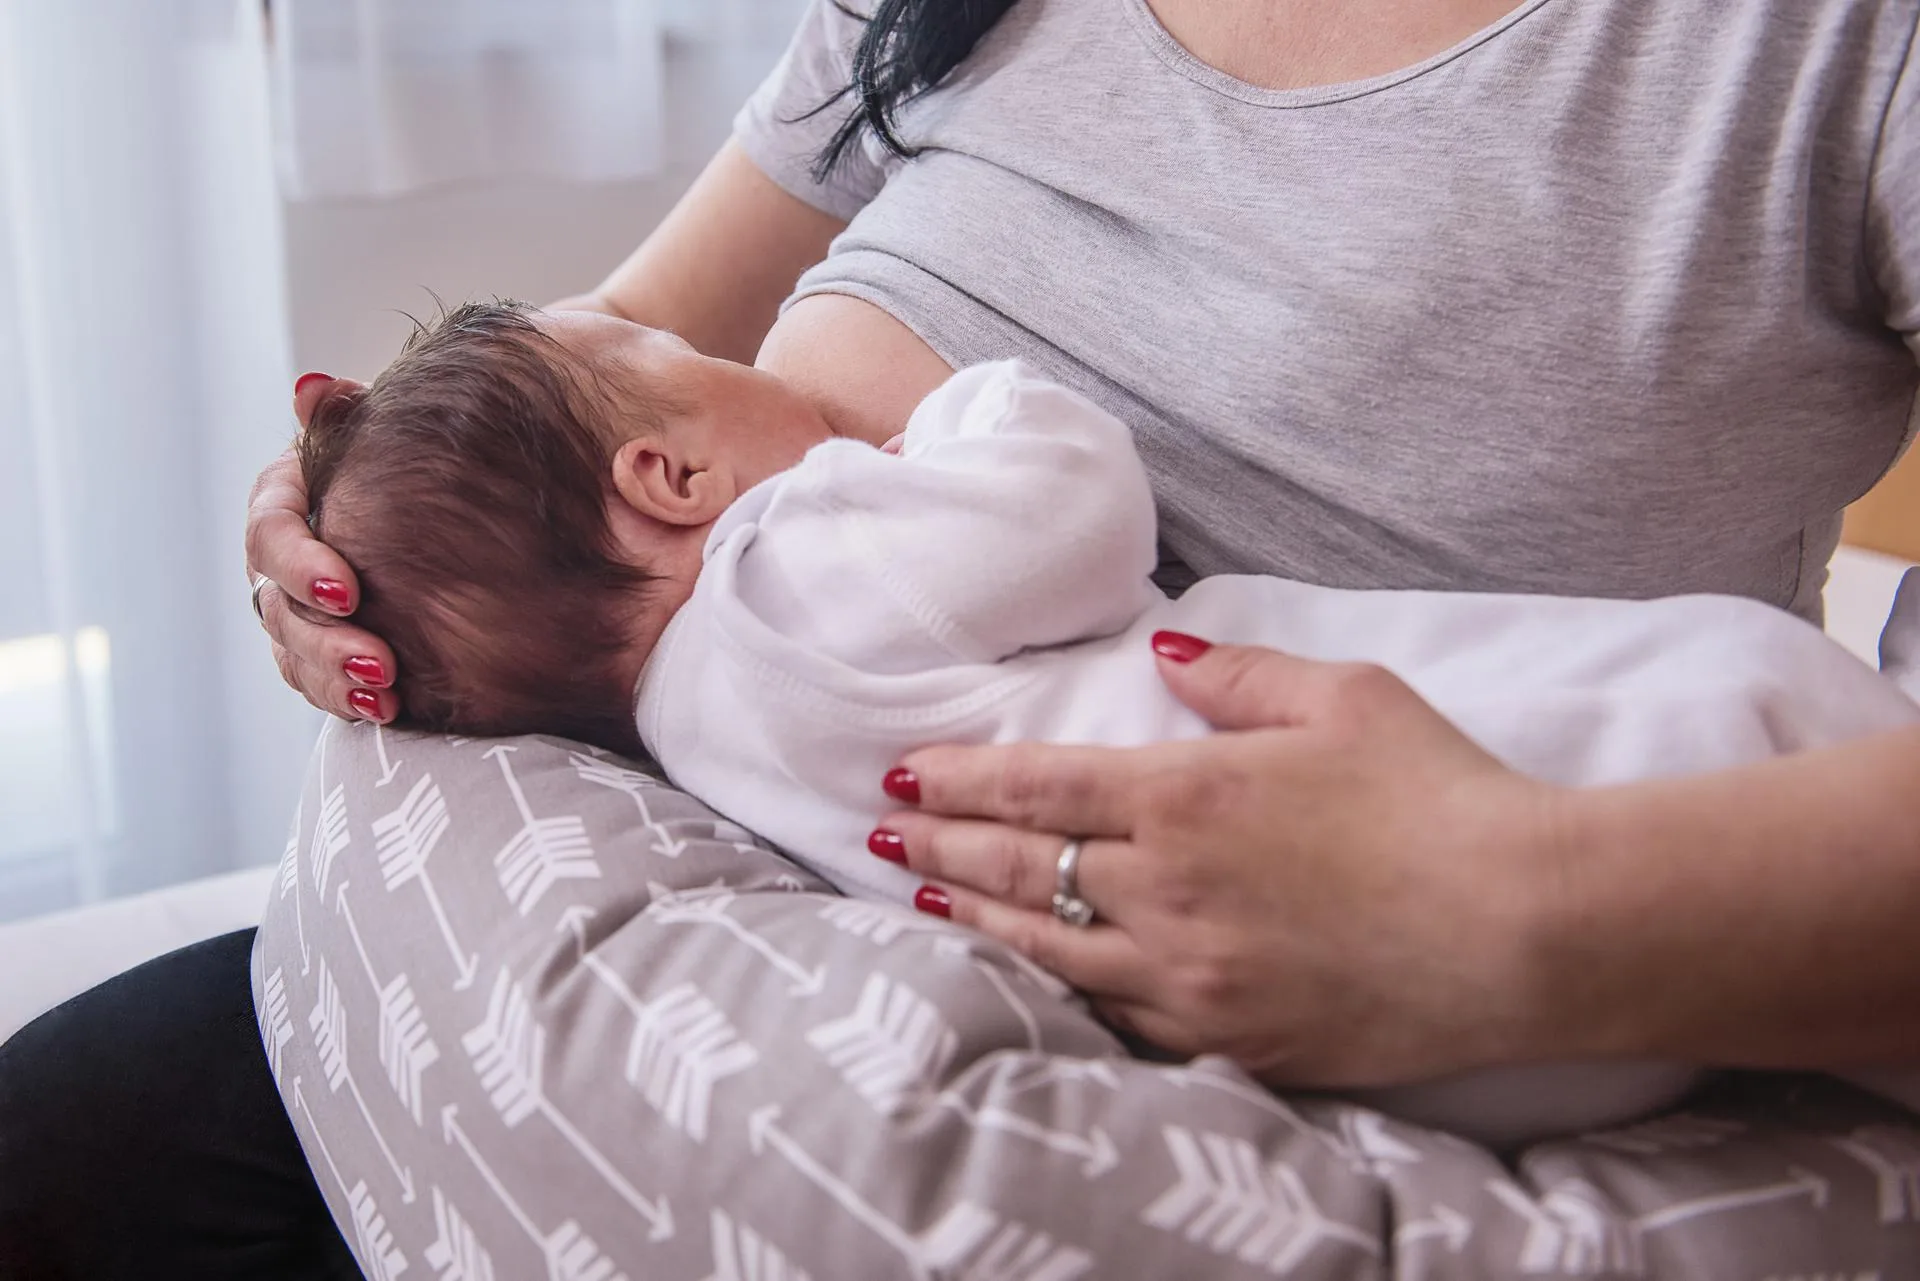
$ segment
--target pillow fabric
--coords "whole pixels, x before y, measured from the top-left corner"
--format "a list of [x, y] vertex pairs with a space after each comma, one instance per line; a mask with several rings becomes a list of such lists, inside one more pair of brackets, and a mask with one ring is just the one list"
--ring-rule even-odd
[[1051, 977], [971, 931], [892, 906], [850, 901], [632, 762], [550, 737], [490, 741], [408, 734], [332, 721], [320, 738], [254, 954], [256, 1006], [272, 1071], [332, 1210], [370, 1278], [781, 1281], [852, 1278], [1347, 1278], [1920, 1276], [1920, 1123], [1886, 1102], [1820, 1077], [1728, 1077], [1684, 1112], [1619, 1131], [1538, 1145], [1513, 1160], [1333, 1098], [1277, 1098], [1224, 1060], [1137, 1061]]

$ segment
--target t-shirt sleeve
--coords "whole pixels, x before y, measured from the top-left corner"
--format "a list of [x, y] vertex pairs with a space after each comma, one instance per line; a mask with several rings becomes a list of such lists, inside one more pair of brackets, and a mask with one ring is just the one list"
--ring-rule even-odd
[[1905, 67], [1896, 83], [1884, 120], [1870, 186], [1866, 228], [1869, 260], [1875, 278], [1887, 300], [1887, 323], [1901, 335], [1916, 358], [1920, 361], [1920, 37], [1910, 44]]
[[788, 193], [833, 216], [849, 221], [877, 194], [886, 179], [883, 158], [865, 139], [852, 145], [823, 183], [812, 173], [815, 160], [853, 108], [849, 97], [831, 101], [849, 84], [852, 51], [864, 29], [864, 20], [830, 0], [812, 0], [782, 59], [734, 118], [734, 137], [753, 163]]

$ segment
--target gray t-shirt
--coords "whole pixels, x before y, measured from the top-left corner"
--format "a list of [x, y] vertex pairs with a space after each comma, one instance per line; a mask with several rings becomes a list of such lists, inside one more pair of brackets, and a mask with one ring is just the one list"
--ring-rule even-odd
[[1754, 596], [1815, 619], [1841, 509], [1884, 473], [1911, 433], [1920, 369], [1920, 0], [1532, 0], [1458, 47], [1388, 76], [1331, 87], [1271, 92], [1234, 80], [1187, 55], [1140, 0], [1021, 0], [946, 84], [902, 112], [901, 134], [925, 152], [903, 163], [868, 145], [821, 186], [807, 168], [844, 106], [801, 119], [843, 84], [856, 22], [817, 0], [780, 67], [740, 114], [735, 133], [753, 161], [788, 191], [852, 222], [794, 294], [845, 293], [879, 304], [956, 366], [1014, 355], [1088, 395], [1130, 424], [1153, 476], [1165, 545], [1199, 573], [1264, 572], [1336, 586], [1450, 588], [1642, 597], [1705, 590]]

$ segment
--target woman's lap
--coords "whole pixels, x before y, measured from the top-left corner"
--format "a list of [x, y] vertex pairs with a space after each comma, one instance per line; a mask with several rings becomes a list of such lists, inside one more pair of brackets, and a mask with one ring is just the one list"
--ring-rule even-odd
[[252, 1007], [249, 929], [184, 948], [121, 975], [45, 1014], [0, 1048], [0, 1276], [99, 1278], [357, 1278], [359, 1274], [323, 1203], [269, 1073]]

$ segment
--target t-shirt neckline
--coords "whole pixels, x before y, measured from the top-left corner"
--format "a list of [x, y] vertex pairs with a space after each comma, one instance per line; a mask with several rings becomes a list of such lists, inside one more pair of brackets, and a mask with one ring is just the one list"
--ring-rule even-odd
[[1492, 40], [1551, 1], [1547, 0], [1525, 0], [1504, 16], [1452, 46], [1406, 67], [1365, 79], [1291, 89], [1272, 89], [1254, 85], [1221, 71], [1190, 53], [1161, 23], [1146, 0], [1124, 0], [1128, 15], [1140, 36], [1157, 57], [1172, 70], [1206, 88], [1251, 105], [1278, 108], [1311, 107], [1350, 100], [1385, 90], [1419, 77]]

